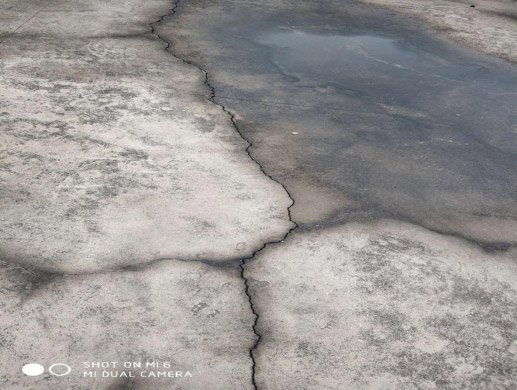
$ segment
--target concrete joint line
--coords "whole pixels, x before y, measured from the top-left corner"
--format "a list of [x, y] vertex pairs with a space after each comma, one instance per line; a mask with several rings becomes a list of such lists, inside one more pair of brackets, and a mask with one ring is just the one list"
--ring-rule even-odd
[[255, 258], [256, 254], [263, 250], [267, 245], [283, 242], [292, 231], [299, 226], [292, 218], [291, 211], [295, 201], [285, 186], [266, 172], [263, 167], [258, 161], [254, 159], [250, 152], [250, 148], [254, 145], [242, 133], [236, 123], [234, 114], [223, 105], [215, 101], [216, 94], [215, 89], [210, 82], [208, 72], [198, 65], [190, 61], [176, 55], [170, 51], [171, 43], [157, 33], [154, 26], [175, 15], [181, 0], [175, 0], [169, 13], [165, 14], [158, 20], [149, 24], [150, 25], [152, 34], [161, 40], [166, 44], [165, 50], [173, 56], [184, 63], [197, 68], [204, 76], [204, 83], [210, 89], [209, 99], [212, 103], [221, 108], [228, 116], [232, 125], [241, 138], [248, 144], [245, 150], [251, 160], [257, 164], [263, 174], [273, 181], [281, 185], [291, 200], [291, 205], [287, 208], [289, 220], [293, 223], [293, 227], [287, 232], [281, 240], [273, 241], [266, 243], [249, 257], [241, 260], [239, 265], [241, 269], [240, 276], [244, 283], [245, 293], [248, 298], [250, 308], [255, 318], [252, 327], [255, 337], [255, 341], [249, 350], [249, 355], [252, 362], [252, 375], [251, 379], [254, 389], [258, 390], [256, 379], [256, 374], [257, 370], [254, 352], [261, 340], [262, 336], [257, 329], [258, 321], [260, 317], [254, 306], [252, 296], [249, 290], [249, 278], [245, 276], [245, 266], [247, 262]]

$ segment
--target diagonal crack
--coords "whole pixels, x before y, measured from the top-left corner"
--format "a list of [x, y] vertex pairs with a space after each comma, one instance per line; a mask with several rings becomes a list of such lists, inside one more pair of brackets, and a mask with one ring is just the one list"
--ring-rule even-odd
[[13, 35], [36, 16], [41, 12], [45, 10], [50, 4], [48, 3], [43, 6], [43, 7], [39, 9], [27, 19], [24, 21], [12, 31], [8, 33], [3, 37], [0, 40], [0, 45]]
[[245, 150], [251, 160], [257, 164], [263, 174], [273, 181], [281, 185], [292, 202], [287, 209], [289, 219], [293, 225], [286, 233], [282, 239], [265, 243], [249, 257], [242, 259], [239, 265], [241, 269], [240, 275], [243, 280], [245, 288], [245, 293], [248, 298], [250, 308], [255, 318], [252, 327], [255, 337], [255, 341], [249, 350], [249, 355], [252, 362], [252, 375], [251, 379], [254, 389], [258, 390], [256, 379], [257, 366], [254, 353], [260, 342], [262, 337], [257, 328], [260, 316], [255, 308], [250, 290], [249, 278], [245, 277], [245, 266], [247, 262], [255, 258], [257, 254], [269, 245], [283, 242], [292, 231], [298, 227], [298, 224], [292, 219], [291, 210], [295, 202], [294, 198], [283, 184], [266, 172], [261, 164], [251, 155], [250, 150], [254, 143], [247, 139], [239, 128], [235, 120], [235, 115], [222, 104], [215, 101], [216, 95], [214, 86], [210, 83], [209, 74], [200, 66], [186, 59], [180, 57], [173, 53], [170, 49], [172, 45], [169, 41], [161, 36], [156, 32], [155, 25], [165, 21], [175, 15], [181, 0], [175, 0], [170, 11], [158, 20], [150, 24], [152, 34], [161, 40], [166, 44], [165, 50], [176, 58], [189, 65], [196, 67], [204, 76], [204, 83], [210, 90], [209, 98], [211, 102], [219, 107], [228, 115], [233, 127], [239, 135], [248, 145]]

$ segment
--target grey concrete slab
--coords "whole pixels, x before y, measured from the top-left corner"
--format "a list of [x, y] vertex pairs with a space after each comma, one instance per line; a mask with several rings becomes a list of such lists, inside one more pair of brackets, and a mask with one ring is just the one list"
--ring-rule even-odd
[[[18, 390], [64, 389], [68, 390], [119, 389], [127, 388], [143, 390], [154, 389], [252, 389], [249, 350], [255, 340], [252, 328], [253, 318], [240, 274], [240, 269], [211, 267], [198, 262], [166, 261], [132, 270], [86, 275], [56, 276], [34, 273], [3, 262], [0, 267], [0, 331], [1, 335], [0, 356], [0, 388]], [[38, 363], [46, 369], [40, 376], [23, 376], [21, 369], [26, 363]], [[66, 376], [54, 376], [50, 371], [60, 374], [67, 371], [65, 366], [50, 367], [56, 363], [66, 363], [72, 371]], [[94, 364], [109, 362], [109, 367], [101, 368]]]
[[259, 389], [361, 389], [511, 389], [516, 386], [517, 340], [516, 282], [517, 268], [514, 255], [488, 255], [473, 244], [434, 233], [413, 225], [385, 220], [370, 225], [353, 223], [343, 226], [303, 233], [294, 232], [283, 243], [270, 246], [259, 253], [246, 267], [245, 276], [249, 279], [250, 291], [255, 309], [259, 315], [257, 330], [262, 337], [254, 354], [257, 365], [256, 380]]
[[515, 388], [515, 349], [516, 209], [515, 100], [517, 73], [508, 63], [464, 49], [403, 15], [352, 2], [224, 1], [196, 1], [181, 3], [177, 15], [160, 27], [160, 33], [174, 42], [172, 51], [206, 70], [217, 101], [234, 114], [239, 128], [252, 143], [251, 153], [271, 175], [284, 184], [296, 202], [291, 210], [293, 219], [301, 225], [281, 243], [270, 245], [245, 262], [244, 272], [257, 321], [254, 328], [261, 338], [252, 351], [255, 362], [254, 380], [258, 389], [489, 389]]
[[[508, 389], [516, 387], [516, 180], [515, 134], [517, 73], [513, 67], [447, 41], [410, 18], [350, 1], [246, 0], [180, 1], [178, 11], [151, 25], [175, 7], [171, 2], [27, 0], [4, 3], [0, 20], [2, 158], [0, 238], [0, 334], [0, 387], [12, 389], [413, 389]], [[182, 375], [146, 378], [142, 368], [109, 369], [116, 377], [84, 376], [86, 362], [155, 362]], [[42, 376], [23, 376], [20, 367], [30, 362], [44, 365]], [[51, 364], [67, 363], [73, 371], [62, 377], [51, 374]], [[281, 241], [294, 225], [290, 217], [302, 226]], [[496, 29], [480, 33], [496, 41]], [[506, 43], [511, 29], [500, 35]]]
[[[145, 2], [89, 2], [86, 12], [82, 2], [49, 1], [46, 8], [0, 45], [2, 60], [2, 209], [0, 251], [7, 261], [42, 270], [70, 273], [91, 272], [166, 258], [176, 258], [221, 261], [238, 259], [249, 256], [266, 242], [280, 239], [292, 225], [286, 210], [292, 201], [281, 186], [268, 178], [245, 151], [248, 145], [235, 130], [228, 114], [208, 100], [210, 91], [204, 83], [204, 73], [165, 52], [166, 43], [153, 34], [149, 24], [167, 12], [172, 5], [167, 1]], [[71, 12], [78, 5], [83, 12]]]
[[[250, 350], [255, 343], [254, 320], [239, 263], [267, 242], [281, 239], [292, 226], [287, 209], [292, 201], [282, 186], [269, 178], [246, 152], [248, 145], [235, 129], [230, 116], [210, 100], [211, 90], [205, 85], [203, 72], [166, 52], [166, 43], [152, 32], [150, 24], [169, 12], [171, 2], [103, 1], [25, 1], [10, 5], [6, 39], [0, 44], [1, 131], [0, 306], [0, 387], [13, 390], [30, 389], [253, 389]], [[24, 375], [21, 368], [30, 363], [42, 365], [45, 372], [36, 376]], [[85, 364], [117, 361], [117, 367], [89, 369]], [[50, 367], [57, 362], [69, 365], [72, 372], [60, 377], [67, 366]], [[121, 367], [124, 362], [145, 365], [131, 368]], [[83, 372], [96, 371], [94, 378]], [[157, 363], [150, 369], [145, 364]]]
[[473, 1], [463, 0], [420, 0], [416, 1], [410, 0], [360, 0], [364, 2], [384, 7], [410, 15], [428, 24], [437, 30], [451, 38], [475, 49], [480, 50], [488, 54], [504, 58], [514, 62], [517, 62], [517, 11], [517, 3], [512, 0], [477, 0]]

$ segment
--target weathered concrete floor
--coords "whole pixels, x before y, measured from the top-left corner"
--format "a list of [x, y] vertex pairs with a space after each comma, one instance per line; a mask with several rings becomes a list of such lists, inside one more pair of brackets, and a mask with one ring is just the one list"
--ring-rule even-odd
[[178, 16], [157, 27], [161, 34], [174, 42], [173, 51], [205, 68], [216, 91], [216, 100], [236, 114], [238, 127], [253, 144], [250, 152], [271, 175], [283, 183], [296, 201], [292, 209], [293, 220], [308, 227], [387, 218], [408, 221], [435, 231], [465, 238], [493, 249], [504, 249], [517, 244], [517, 181], [508, 179], [517, 175], [517, 138], [515, 134], [517, 119], [517, 70], [504, 62], [471, 52], [457, 44], [445, 41], [415, 21], [382, 9], [350, 1], [298, 2], [296, 9], [282, 1], [269, 1], [266, 6], [254, 2], [194, 0], [180, 4]]
[[[235, 130], [229, 115], [211, 101], [203, 72], [165, 52], [166, 43], [151, 32], [151, 23], [171, 11], [171, 1], [25, 1], [2, 1], [0, 26], [2, 150], [0, 244], [2, 257], [0, 299], [1, 366], [0, 387], [7, 389], [103, 389], [112, 388], [241, 389], [252, 388], [252, 361], [248, 352], [255, 342], [254, 321], [238, 262], [271, 241], [280, 240], [293, 225], [286, 210], [292, 201], [281, 185], [267, 177], [245, 151], [248, 145]], [[193, 378], [130, 379], [82, 379], [83, 361], [171, 361], [173, 371], [190, 371]], [[51, 376], [25, 377], [20, 368], [31, 361], [48, 367], [57, 362], [70, 364], [73, 372], [64, 378]]]
[[247, 266], [245, 274], [250, 280], [250, 290], [256, 311], [260, 314], [257, 330], [263, 337], [255, 353], [258, 389], [322, 389], [393, 389], [514, 389], [517, 385], [517, 265], [513, 257], [487, 254], [474, 245], [394, 221], [382, 221], [374, 224], [354, 224], [307, 233], [293, 233], [283, 244], [267, 247]]
[[[2, 343], [0, 350], [0, 388], [13, 390], [76, 389], [92, 390], [129, 388], [142, 390], [155, 389], [253, 389], [250, 378], [252, 374], [249, 350], [255, 341], [251, 325], [254, 321], [238, 268], [216, 268], [197, 262], [178, 262], [173, 260], [130, 271], [121, 271], [91, 275], [61, 276], [46, 279], [11, 265], [1, 265], [0, 272], [2, 286], [0, 290], [0, 329]], [[193, 377], [165, 378], [139, 378], [140, 373], [151, 369], [120, 369], [121, 362], [169, 362], [172, 369], [155, 371], [181, 371], [183, 376], [188, 370]], [[36, 377], [22, 376], [21, 367], [30, 362], [42, 364], [47, 368], [54, 363], [67, 363], [73, 371], [68, 376], [58, 377], [47, 374]], [[84, 369], [83, 362], [120, 362], [117, 369], [110, 368], [109, 372], [133, 372], [134, 378], [101, 378], [102, 370]], [[83, 377], [85, 371], [97, 371], [97, 378]]]
[[513, 0], [476, 0], [472, 1], [466, 0], [359, 0], [363, 2], [383, 6], [413, 16], [437, 29], [449, 37], [475, 49], [480, 50], [488, 54], [501, 57], [517, 63], [517, 3]]
[[[455, 190], [421, 199], [412, 192], [400, 203], [400, 190], [378, 186], [377, 196], [391, 195], [378, 203], [365, 201], [367, 196], [343, 197], [347, 189], [320, 186], [339, 177], [339, 170], [328, 177], [306, 173], [318, 165], [312, 160], [298, 177], [306, 146], [322, 136], [319, 130], [338, 124], [342, 117], [316, 121], [319, 107], [298, 107], [288, 116], [280, 104], [243, 103], [242, 96], [222, 95], [237, 85], [246, 94], [282, 91], [282, 99], [316, 99], [325, 108], [349, 109], [352, 122], [364, 102], [352, 96], [336, 99], [330, 86], [309, 85], [310, 95], [292, 94], [294, 75], [286, 73], [273, 81], [263, 77], [267, 68], [250, 56], [241, 64], [235, 56], [223, 72], [214, 58], [225, 59], [231, 51], [205, 35], [212, 28], [235, 30], [231, 14], [220, 11], [242, 9], [259, 20], [297, 10], [323, 19], [334, 2], [246, 1], [192, 1], [184, 3], [180, 14], [152, 26], [161, 37], [174, 41], [173, 53], [209, 71], [209, 79], [219, 103], [240, 99], [233, 107], [239, 129], [235, 129], [227, 112], [212, 103], [204, 72], [165, 52], [165, 42], [150, 33], [149, 23], [167, 14], [171, 2], [23, 0], [4, 3], [0, 37], [3, 141], [2, 250], [0, 301], [1, 366], [0, 387], [12, 389], [344, 389], [511, 389], [516, 387], [517, 337], [515, 238], [509, 190], [515, 183], [500, 183], [513, 154], [504, 116], [483, 140], [487, 150], [477, 158], [491, 167], [478, 176], [447, 171], [449, 181], [460, 178]], [[170, 361], [175, 370], [192, 371], [192, 379], [82, 378], [83, 361]], [[401, 121], [426, 133], [422, 112], [395, 105], [381, 105], [369, 113], [380, 116], [361, 125], [395, 133]], [[299, 199], [292, 216], [305, 227], [290, 234], [286, 241], [265, 247], [241, 269], [235, 260], [246, 258], [269, 242], [280, 240], [293, 226], [287, 211], [292, 201], [281, 185], [270, 179], [246, 154], [247, 145], [236, 130], [255, 141], [251, 153]], [[419, 223], [468, 238], [471, 242], [437, 233], [372, 212], [380, 203], [404, 210], [404, 202], [413, 213], [424, 205], [434, 218]], [[24, 363], [39, 362], [47, 366], [57, 361], [71, 364], [74, 373], [65, 377], [24, 377], [19, 370]], [[277, 134], [279, 127], [291, 134], [312, 123], [315, 133], [292, 147]], [[397, 184], [408, 185], [407, 174], [392, 154], [382, 158], [401, 178]], [[341, 12], [366, 16], [377, 11], [340, 2]], [[426, 189], [442, 184], [427, 166], [428, 176], [414, 175]], [[454, 150], [469, 155], [467, 138], [453, 140]], [[360, 182], [370, 171], [364, 163], [349, 177]], [[359, 214], [361, 222], [349, 223], [338, 210]], [[241, 50], [248, 37], [236, 35], [229, 41]], [[446, 128], [428, 147], [448, 141]], [[314, 143], [309, 154], [317, 157], [325, 146]], [[261, 67], [261, 72], [245, 73], [249, 64]], [[385, 12], [387, 27], [398, 25]], [[473, 242], [479, 242], [495, 251], [488, 253]], [[489, 195], [487, 189], [492, 182], [499, 183]], [[324, 143], [342, 145], [331, 137]]]
[[[204, 73], [165, 52], [165, 43], [150, 33], [150, 22], [158, 19], [171, 5], [169, 1], [146, 2], [145, 8], [137, 1], [124, 3], [48, 1], [43, 10], [3, 41], [1, 48], [3, 105], [2, 123], [3, 167], [2, 206], [5, 211], [0, 222], [2, 256], [8, 261], [54, 272], [89, 272], [165, 258], [220, 260], [239, 259], [250, 255], [266, 242], [281, 238], [290, 226], [286, 210], [291, 201], [281, 186], [266, 177], [244, 151], [248, 145], [233, 128], [227, 113], [206, 99], [210, 92], [204, 83]], [[25, 5], [31, 11], [23, 14], [29, 18], [33, 9], [29, 2], [13, 2], [11, 13]]]
[[181, 3], [176, 17], [159, 26], [160, 34], [174, 42], [172, 51], [208, 71], [216, 100], [236, 115], [236, 124], [252, 143], [251, 154], [289, 190], [295, 200], [291, 217], [301, 225], [281, 244], [270, 245], [245, 264], [245, 271], [255, 311], [259, 316], [256, 328], [262, 339], [253, 351], [256, 363], [255, 378], [258, 389], [511, 389], [517, 386], [514, 366], [517, 361], [516, 260], [517, 227], [515, 110], [516, 72], [509, 64], [477, 54], [445, 40], [408, 18], [380, 9], [342, 1], [308, 2], [270, 1], [195, 0]]

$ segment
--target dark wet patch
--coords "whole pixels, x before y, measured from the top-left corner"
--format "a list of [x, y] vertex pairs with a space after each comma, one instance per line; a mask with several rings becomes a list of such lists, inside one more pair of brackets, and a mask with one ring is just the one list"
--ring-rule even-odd
[[[216, 101], [238, 115], [236, 121], [243, 133], [253, 144], [251, 154], [300, 201], [308, 192], [312, 196], [299, 203], [310, 206], [311, 202], [328, 209], [315, 224], [324, 225], [381, 218], [394, 218], [418, 224], [435, 231], [465, 238], [478, 243], [486, 250], [507, 250], [517, 238], [507, 227], [517, 223], [517, 133], [517, 72], [507, 64], [472, 52], [434, 37], [417, 23], [388, 11], [349, 2], [301, 3], [298, 8], [262, 7], [257, 3], [197, 0], [181, 7], [177, 17], [164, 23], [171, 33], [159, 32], [173, 41], [172, 51], [207, 70], [216, 92]], [[318, 192], [323, 195], [330, 192], [342, 194], [345, 206], [335, 209], [335, 201], [313, 196]], [[303, 211], [294, 206], [293, 219], [309, 228], [315, 221], [303, 221]]]

